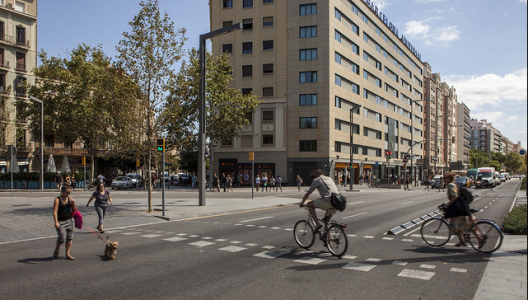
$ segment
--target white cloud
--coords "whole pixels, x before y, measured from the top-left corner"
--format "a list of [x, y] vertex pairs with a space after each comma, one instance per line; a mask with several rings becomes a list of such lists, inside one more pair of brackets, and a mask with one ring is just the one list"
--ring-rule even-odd
[[429, 34], [430, 30], [430, 26], [425, 24], [421, 21], [413, 21], [415, 20], [408, 22], [405, 24], [404, 35], [408, 36], [411, 38], [426, 38]]
[[435, 32], [433, 39], [440, 42], [445, 42], [447, 43], [452, 41], [457, 40], [460, 38], [460, 32], [457, 28], [456, 26], [448, 26], [450, 27], [446, 27], [438, 28]]
[[413, 20], [405, 23], [404, 35], [411, 39], [421, 40], [427, 45], [431, 45], [435, 43], [442, 43], [447, 45], [448, 43], [459, 39], [461, 32], [457, 28], [457, 26], [449, 26], [437, 28], [433, 33], [430, 26], [424, 23], [426, 22]]
[[387, 0], [375, 0], [370, 2], [374, 2], [374, 5], [377, 6], [380, 11], [382, 10], [389, 5]]
[[[425, 3], [440, 2], [444, 2], [447, 0], [416, 0], [417, 3]], [[520, 0], [522, 1], [524, 1], [522, 0]], [[527, 0], [524, 0], [525, 1]]]

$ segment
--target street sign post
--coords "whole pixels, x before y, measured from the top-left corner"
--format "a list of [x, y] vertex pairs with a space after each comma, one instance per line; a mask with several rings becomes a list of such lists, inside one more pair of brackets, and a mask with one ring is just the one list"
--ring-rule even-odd
[[254, 152], [249, 152], [249, 159], [252, 163], [252, 169], [251, 176], [250, 180], [252, 181], [252, 199], [254, 199]]

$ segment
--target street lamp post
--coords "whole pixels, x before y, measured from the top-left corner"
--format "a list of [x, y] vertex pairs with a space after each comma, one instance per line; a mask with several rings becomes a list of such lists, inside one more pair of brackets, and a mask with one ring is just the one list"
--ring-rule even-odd
[[361, 105], [354, 105], [350, 110], [350, 166], [351, 172], [350, 177], [351, 175], [350, 182], [350, 191], [353, 191], [353, 185], [354, 177], [355, 173], [353, 167], [353, 112], [357, 109], [361, 108]]
[[32, 96], [29, 96], [29, 99], [35, 102], [40, 103], [41, 108], [40, 115], [40, 125], [41, 129], [40, 136], [40, 176], [39, 180], [40, 190], [42, 191], [44, 190], [44, 186], [43, 159], [43, 146], [44, 148], [43, 141], [43, 128], [44, 130], [43, 123], [43, 116], [44, 118], [43, 112], [44, 114], [43, 105], [43, 101]]
[[204, 207], [206, 203], [205, 194], [206, 164], [205, 160], [206, 136], [206, 72], [206, 40], [217, 36], [237, 30], [242, 29], [241, 23], [237, 23], [230, 26], [223, 28], [204, 34], [200, 35], [199, 52], [199, 65], [200, 75], [199, 98], [199, 142], [200, 146], [199, 151], [199, 157], [198, 161], [199, 165], [198, 175], [199, 197], [199, 205]]

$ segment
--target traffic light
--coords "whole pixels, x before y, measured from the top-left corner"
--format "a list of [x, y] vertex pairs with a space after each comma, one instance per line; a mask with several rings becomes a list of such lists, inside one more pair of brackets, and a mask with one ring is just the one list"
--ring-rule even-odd
[[160, 152], [164, 152], [165, 146], [165, 140], [164, 138], [161, 138], [157, 139], [157, 151]]
[[452, 142], [454, 145], [455, 141], [455, 136], [452, 136]]

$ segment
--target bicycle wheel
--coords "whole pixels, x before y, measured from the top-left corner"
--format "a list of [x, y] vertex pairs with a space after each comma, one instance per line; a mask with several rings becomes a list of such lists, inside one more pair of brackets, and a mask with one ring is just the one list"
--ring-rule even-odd
[[341, 227], [337, 225], [333, 225], [328, 229], [326, 237], [326, 242], [328, 250], [334, 255], [340, 257], [346, 253], [348, 246], [348, 240], [345, 232]]
[[500, 229], [497, 225], [490, 221], [485, 220], [481, 220], [476, 222], [476, 229], [480, 236], [484, 238], [484, 244], [479, 249], [479, 242], [474, 232], [469, 233], [469, 242], [474, 249], [480, 252], [487, 253], [491, 253], [499, 249], [502, 244], [503, 238], [503, 234]]
[[437, 247], [442, 246], [450, 240], [451, 236], [448, 223], [442, 218], [431, 218], [423, 223], [421, 229], [421, 235], [423, 240], [429, 245]]
[[315, 235], [313, 227], [305, 220], [300, 220], [295, 224], [294, 229], [294, 238], [297, 244], [301, 247], [306, 249], [313, 245], [313, 244], [315, 240]]

